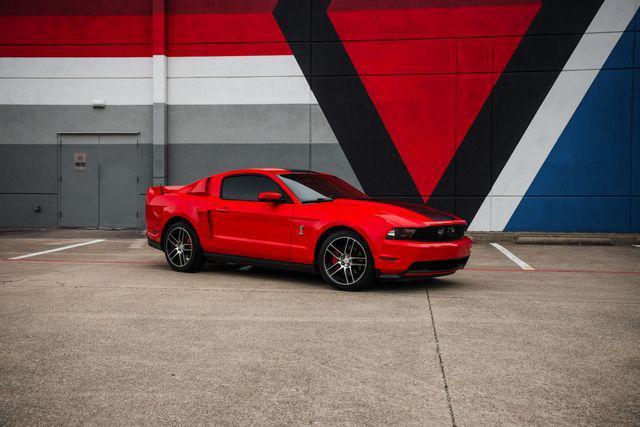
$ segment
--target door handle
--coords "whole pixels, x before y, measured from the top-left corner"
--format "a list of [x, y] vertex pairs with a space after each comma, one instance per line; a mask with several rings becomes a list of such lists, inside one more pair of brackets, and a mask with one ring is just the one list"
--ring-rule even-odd
[[230, 210], [226, 207], [222, 207], [218, 208], [215, 208], [215, 211], [221, 213], [228, 213], [229, 211]]

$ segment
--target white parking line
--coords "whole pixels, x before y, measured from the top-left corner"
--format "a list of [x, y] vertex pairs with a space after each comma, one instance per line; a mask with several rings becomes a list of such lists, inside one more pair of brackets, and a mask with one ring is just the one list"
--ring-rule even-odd
[[105, 239], [97, 239], [86, 242], [70, 245], [49, 250], [38, 252], [23, 255], [10, 258], [8, 260], [15, 260], [32, 257], [44, 254], [61, 251], [77, 247], [98, 243], [105, 241]]
[[491, 245], [502, 253], [508, 258], [519, 266], [521, 269], [526, 270], [536, 270], [528, 264], [522, 260], [520, 259], [508, 250], [499, 244], [495, 243], [490, 243], [490, 245]]

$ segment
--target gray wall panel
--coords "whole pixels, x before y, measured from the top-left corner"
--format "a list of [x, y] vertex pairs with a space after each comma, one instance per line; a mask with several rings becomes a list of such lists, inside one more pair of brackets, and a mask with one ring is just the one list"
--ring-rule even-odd
[[166, 162], [167, 130], [167, 105], [164, 103], [154, 103], [153, 108], [153, 152], [152, 175], [154, 185], [163, 185], [166, 183], [167, 171]]
[[[63, 227], [90, 227], [94, 228], [99, 226], [99, 197], [100, 191], [99, 187], [100, 169], [100, 154], [101, 148], [99, 143], [100, 139], [98, 135], [65, 135], [61, 137], [60, 156], [60, 166], [61, 178], [59, 198], [62, 216], [58, 224]], [[75, 153], [86, 153], [85, 168], [76, 169]]]
[[6, 145], [0, 144], [0, 193], [58, 193], [58, 162], [57, 145], [20, 145], [12, 144]]
[[113, 228], [136, 228], [138, 224], [139, 213], [138, 208], [138, 193], [137, 189], [138, 165], [138, 147], [135, 143], [138, 135], [100, 135], [100, 188], [99, 193], [100, 227]]
[[311, 105], [311, 139], [312, 143], [328, 143], [339, 144], [326, 118], [319, 105]]
[[303, 143], [309, 141], [309, 105], [191, 105], [187, 106], [171, 105], [168, 108], [168, 135], [170, 144], [217, 143]]
[[145, 211], [145, 207], [146, 195], [144, 196], [138, 196], [138, 210], [139, 214], [138, 221], [138, 228], [141, 229], [145, 229], [146, 227]]
[[169, 183], [173, 185], [186, 184], [206, 176], [225, 171], [242, 168], [257, 167], [309, 168], [309, 144], [169, 144], [168, 153]]
[[362, 189], [339, 144], [312, 144], [311, 165], [311, 169], [316, 171], [328, 173], [339, 177], [350, 183], [360, 189]]
[[140, 132], [140, 143], [151, 143], [152, 129], [152, 106], [108, 106], [103, 110], [95, 110], [90, 106], [49, 106], [27, 105], [0, 105], [0, 144], [57, 144], [57, 132]]
[[[0, 193], [58, 193], [58, 149], [57, 145], [32, 144], [28, 145], [18, 144], [0, 144]], [[139, 144], [138, 167], [140, 179], [138, 190], [138, 194], [146, 194], [146, 189], [151, 185], [152, 169], [152, 144], [147, 144]]]
[[[0, 194], [0, 221], [0, 228], [48, 228], [57, 226], [57, 219], [58, 199], [57, 195], [12, 194]], [[33, 207], [38, 203], [41, 207], [41, 212], [34, 212]]]
[[145, 195], [148, 187], [152, 185], [153, 165], [153, 148], [152, 144], [139, 144], [138, 165], [138, 169], [140, 180], [138, 187], [138, 194]]

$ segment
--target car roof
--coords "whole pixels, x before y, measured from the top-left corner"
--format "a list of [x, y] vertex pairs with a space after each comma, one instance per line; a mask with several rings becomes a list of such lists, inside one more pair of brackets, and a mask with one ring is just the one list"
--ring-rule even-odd
[[241, 169], [229, 171], [222, 173], [222, 175], [238, 174], [247, 173], [315, 173], [320, 173], [315, 171], [310, 170], [298, 169], [272, 168], [249, 168], [247, 169]]
[[210, 175], [183, 186], [175, 186], [190, 193], [195, 188], [199, 188], [202, 186], [208, 188], [210, 182], [213, 182], [212, 179], [223, 179], [228, 176], [247, 174], [258, 174], [262, 175], [288, 173], [309, 173], [321, 175], [327, 175], [322, 173], [309, 170], [297, 169], [271, 168], [249, 168], [245, 169], [240, 169], [228, 171]]

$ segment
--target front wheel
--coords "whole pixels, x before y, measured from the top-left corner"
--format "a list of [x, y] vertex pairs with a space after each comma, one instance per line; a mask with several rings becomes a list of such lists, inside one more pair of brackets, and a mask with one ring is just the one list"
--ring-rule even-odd
[[318, 268], [324, 280], [331, 286], [337, 289], [354, 291], [364, 289], [370, 286], [375, 281], [375, 274], [372, 256], [367, 244], [362, 237], [351, 231], [343, 230], [330, 234], [323, 242], [319, 251]]
[[204, 265], [205, 261], [196, 232], [187, 222], [180, 221], [171, 225], [167, 231], [164, 241], [164, 251], [167, 262], [172, 269], [181, 272], [194, 272], [200, 269]]

